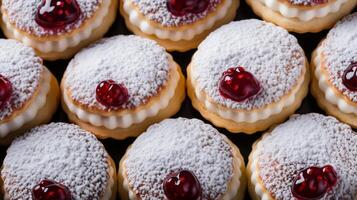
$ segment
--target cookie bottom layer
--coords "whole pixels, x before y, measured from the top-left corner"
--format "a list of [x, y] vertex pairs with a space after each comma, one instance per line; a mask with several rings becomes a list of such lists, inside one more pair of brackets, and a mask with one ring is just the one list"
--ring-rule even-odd
[[[51, 46], [52, 51], [48, 52], [42, 51], [37, 48], [33, 46], [37, 55], [46, 60], [54, 61], [60, 59], [69, 59], [75, 54], [83, 48], [87, 46], [100, 38], [107, 32], [115, 20], [117, 11], [118, 4], [118, 0], [112, 0], [109, 6], [109, 10], [103, 20], [98, 27], [93, 30], [86, 39], [82, 39], [78, 44], [72, 47], [68, 47], [63, 51], [53, 51], [53, 49], [57, 49], [56, 46]], [[48, 44], [65, 40], [72, 41], [70, 42], [76, 41], [76, 37], [79, 35], [84, 35], [87, 28], [91, 26], [91, 23], [95, 22], [95, 15], [94, 18], [90, 19], [86, 22], [87, 24], [83, 26], [69, 34], [62, 36], [53, 37], [53, 39], [44, 37], [44, 38], [34, 36], [27, 33], [19, 30], [8, 22], [1, 19], [0, 25], [4, 33], [7, 38], [14, 39], [23, 42], [24, 39], [28, 40], [30, 44], [34, 44], [43, 45], [45, 40]]]
[[[284, 121], [297, 110], [300, 106], [303, 100], [306, 96], [308, 92], [308, 87], [310, 80], [310, 75], [308, 69], [305, 73], [304, 79], [302, 84], [300, 88], [295, 95], [295, 98], [293, 102], [290, 106], [284, 107], [280, 113], [272, 115], [265, 119], [252, 122], [236, 122], [232, 120], [224, 118], [215, 113], [211, 112], [205, 107], [204, 103], [200, 101], [197, 97], [195, 93], [195, 88], [190, 79], [190, 71], [188, 68], [187, 88], [188, 92], [188, 96], [190, 97], [193, 107], [200, 112], [203, 117], [211, 122], [218, 127], [224, 128], [233, 133], [238, 133], [242, 132], [248, 134], [252, 134], [256, 132], [265, 130], [275, 124], [278, 124]], [[259, 109], [257, 112], [259, 113]]]
[[64, 110], [67, 114], [70, 121], [77, 124], [83, 128], [95, 134], [99, 138], [103, 139], [110, 138], [121, 140], [125, 139], [129, 137], [135, 137], [139, 135], [147, 129], [150, 125], [161, 121], [177, 113], [178, 112], [185, 97], [185, 79], [180, 69], [179, 73], [180, 79], [178, 84], [174, 93], [176, 95], [170, 99], [169, 104], [164, 108], [159, 111], [158, 114], [152, 117], [149, 117], [140, 123], [134, 124], [126, 128], [107, 129], [107, 128], [100, 126], [95, 126], [87, 122], [81, 120], [73, 113], [69, 110], [67, 106], [62, 99], [62, 106]]
[[252, 8], [255, 14], [262, 18], [266, 21], [276, 24], [285, 28], [291, 32], [303, 33], [310, 32], [319, 32], [322, 30], [330, 28], [340, 19], [352, 11], [357, 4], [357, 0], [350, 0], [345, 3], [341, 6], [340, 10], [334, 13], [330, 13], [326, 16], [322, 18], [315, 18], [309, 21], [302, 21], [297, 18], [290, 18], [282, 16], [279, 12], [274, 11], [264, 5], [258, 0], [245, 0]]
[[[239, 186], [237, 189], [233, 188], [235, 184], [235, 181], [231, 181], [228, 185], [228, 187], [227, 191], [233, 191], [237, 193], [232, 197], [232, 195], [230, 194], [224, 194], [224, 197], [230, 196], [230, 198], [224, 198], [222, 199], [231, 200], [243, 200], [245, 195], [245, 192], [247, 184], [246, 172], [245, 167], [244, 160], [238, 148], [228, 139], [226, 139], [226, 141], [231, 147], [233, 152], [234, 158], [235, 160], [239, 162], [233, 162], [236, 163], [240, 163], [240, 166], [237, 166], [237, 164], [233, 164], [233, 170], [235, 173], [239, 167], [241, 173], [234, 174], [232, 179], [239, 179]], [[129, 189], [127, 185], [128, 181], [126, 176], [125, 175], [125, 168], [124, 164], [127, 154], [125, 154], [122, 159], [121, 159], [119, 164], [118, 179], [118, 191], [121, 199], [124, 200], [136, 200], [137, 198], [138, 197], [134, 196], [135, 193]]]
[[[319, 84], [317, 79], [316, 76], [312, 75], [312, 80], [311, 87], [310, 85], [312, 95], [314, 96], [319, 106], [329, 115], [331, 115], [335, 117], [341, 121], [348, 124], [354, 128], [357, 128], [357, 115], [356, 115], [352, 113], [347, 113], [341, 112], [337, 106], [327, 101], [324, 92], [319, 88]], [[311, 66], [312, 73], [313, 72], [315, 72], [316, 67], [312, 61]]]
[[17, 130], [10, 133], [6, 136], [4, 138], [0, 138], [0, 144], [3, 145], [9, 145], [13, 139], [19, 136], [25, 132], [26, 131], [36, 126], [43, 124], [49, 123], [53, 115], [57, 109], [59, 102], [59, 95], [60, 95], [58, 82], [57, 81], [55, 77], [51, 74], [50, 87], [50, 89], [47, 95], [45, 104], [42, 108], [38, 110], [37, 115], [31, 121], [27, 122], [18, 129]]
[[[166, 48], [166, 50], [171, 51], [177, 51], [184, 52], [197, 47], [212, 31], [218, 28], [223, 25], [228, 23], [234, 19], [236, 15], [236, 12], [239, 6], [239, 0], [234, 0], [227, 13], [225, 17], [221, 19], [216, 22], [215, 23], [212, 28], [209, 29], [200, 34], [196, 35], [192, 40], [184, 40], [174, 41], [167, 39], [161, 39], [155, 36], [156, 35], [151, 35], [143, 32], [136, 26], [130, 22], [128, 14], [124, 11], [123, 6], [123, 1], [121, 1], [120, 6], [120, 12], [123, 17], [124, 17], [127, 28], [135, 34], [141, 36], [157, 41], [160, 45]], [[206, 23], [204, 21], [204, 19], [202, 23]]]

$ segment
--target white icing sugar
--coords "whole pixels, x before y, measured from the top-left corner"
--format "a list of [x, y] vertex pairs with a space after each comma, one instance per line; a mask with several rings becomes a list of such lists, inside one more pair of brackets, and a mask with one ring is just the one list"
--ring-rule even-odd
[[137, 6], [141, 13], [151, 20], [159, 23], [164, 26], [178, 26], [182, 25], [191, 24], [204, 18], [209, 14], [215, 11], [215, 10], [223, 0], [210, 0], [208, 8], [203, 12], [198, 14], [190, 13], [183, 16], [176, 16], [171, 13], [168, 8], [167, 5], [168, 0], [132, 0], [132, 3]]
[[36, 23], [35, 18], [38, 7], [43, 0], [2, 0], [2, 11], [6, 13], [10, 22], [16, 26], [19, 30], [25, 31], [38, 36], [59, 35], [70, 32], [75, 29], [83, 25], [87, 19], [91, 18], [99, 8], [103, 0], [76, 0], [78, 3], [82, 12], [80, 18], [75, 23], [67, 25], [63, 30], [58, 31], [54, 31], [49, 29], [45, 29]]
[[352, 62], [357, 62], [357, 13], [348, 16], [339, 22], [328, 34], [326, 39], [323, 43], [322, 48], [323, 53], [325, 56], [324, 62], [326, 63], [325, 68], [329, 73], [329, 79], [336, 89], [340, 91], [341, 93], [352, 101], [357, 103], [357, 93], [350, 90], [343, 84], [342, 79], [345, 69], [349, 67]]
[[109, 179], [109, 171], [108, 156], [103, 145], [90, 133], [79, 128], [78, 126], [64, 123], [54, 123], [38, 127], [31, 130], [26, 135], [15, 140], [7, 151], [7, 155], [4, 160], [3, 167], [1, 174], [4, 181], [4, 188], [10, 199], [15, 199], [32, 200], [31, 194], [32, 188], [42, 180], [47, 179], [59, 182], [69, 188], [74, 199], [79, 200], [87, 199], [98, 200], [102, 199]]
[[324, 4], [326, 4], [330, 1], [328, 0], [286, 0], [289, 2], [294, 5], [312, 6], [318, 6]]
[[99, 83], [105, 80], [114, 80], [115, 82], [124, 84], [129, 93], [129, 101], [121, 107], [124, 108], [134, 108], [140, 105], [147, 103], [150, 97], [157, 95], [162, 87], [167, 83], [170, 68], [169, 57], [164, 48], [160, 47], [156, 42], [136, 36], [116, 36], [111, 38], [103, 39], [78, 53], [72, 61], [67, 70], [65, 82], [71, 93], [74, 100], [91, 107], [96, 107], [103, 110], [107, 109], [96, 100], [96, 88]]
[[181, 169], [190, 170], [197, 176], [202, 188], [203, 200], [222, 198], [233, 175], [233, 160], [232, 149], [226, 142], [221, 134], [210, 125], [206, 124], [199, 120], [195, 119], [189, 119], [179, 118], [177, 119], [168, 119], [152, 126], [136, 140], [129, 150], [125, 162], [125, 167], [129, 183], [131, 187], [140, 199], [145, 200], [155, 200], [164, 199], [163, 184], [163, 180], [169, 173], [176, 172]]
[[39, 84], [43, 70], [42, 59], [36, 56], [32, 48], [26, 46], [14, 40], [10, 40], [0, 39], [0, 74], [8, 79], [12, 84], [13, 92], [9, 100], [4, 107], [0, 109], [0, 121], [12, 116], [11, 115], [15, 112], [21, 109], [23, 105], [31, 99], [39, 86]]
[[315, 166], [322, 167], [328, 164], [332, 165], [338, 174], [338, 181], [336, 186], [321, 199], [325, 200], [348, 199], [354, 199], [357, 195], [357, 162], [356, 158], [357, 154], [357, 134], [348, 126], [338, 121], [334, 118], [312, 113], [305, 115], [295, 116], [287, 122], [275, 128], [271, 134], [267, 135], [259, 142], [258, 165], [260, 170], [259, 174], [263, 181], [265, 188], [277, 199], [293, 199], [291, 192], [291, 186], [294, 178], [299, 171], [311, 166]]
[[[291, 35], [285, 30], [272, 24], [258, 20], [253, 19], [234, 22], [224, 26], [210, 34], [200, 45], [197, 52], [194, 56], [192, 63], [192, 74], [193, 80], [197, 81], [196, 87], [203, 91], [215, 102], [229, 108], [251, 110], [256, 108], [260, 108], [279, 101], [284, 95], [288, 94], [302, 76], [305, 65], [305, 58], [303, 50], [299, 45], [296, 38]], [[224, 71], [231, 67], [236, 67], [241, 65], [245, 70], [250, 72], [260, 81], [263, 91], [254, 98], [243, 102], [236, 102], [224, 97], [219, 94], [219, 81]]]

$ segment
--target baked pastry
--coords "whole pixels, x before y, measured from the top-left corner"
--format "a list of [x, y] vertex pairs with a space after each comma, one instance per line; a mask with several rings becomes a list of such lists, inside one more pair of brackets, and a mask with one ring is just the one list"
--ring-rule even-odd
[[283, 121], [299, 107], [308, 90], [309, 76], [306, 58], [296, 39], [285, 30], [272, 24], [258, 20], [245, 20], [237, 22], [233, 22], [224, 26], [212, 33], [201, 43], [188, 68], [188, 76], [187, 80], [188, 92], [194, 107], [207, 119], [217, 126], [226, 128], [231, 132], [253, 133], [267, 129], [272, 125]]
[[173, 115], [178, 111], [185, 96], [185, 80], [180, 68], [166, 51], [155, 42], [147, 39], [136, 36], [115, 36], [115, 37], [104, 39], [79, 52], [70, 63], [65, 73], [61, 84], [63, 101], [62, 105], [68, 116], [71, 121], [92, 132], [101, 138], [107, 138], [122, 139], [139, 135], [150, 125], [160, 121]]
[[32, 48], [26, 46], [14, 40], [8, 40], [0, 39], [0, 144], [9, 144], [12, 139], [29, 129], [40, 124], [49, 122], [57, 108], [59, 100], [59, 87], [56, 79], [44, 65], [42, 59], [36, 56]]
[[319, 105], [329, 114], [334, 116], [340, 120], [351, 125], [352, 127], [357, 128], [357, 51], [356, 47], [357, 43], [357, 12], [341, 20], [328, 34], [326, 38], [320, 44], [317, 49], [313, 52], [311, 65], [312, 69], [312, 81], [311, 90]]
[[12, 38], [22, 42], [27, 45], [33, 47], [38, 55], [47, 60], [53, 60], [70, 58], [82, 48], [102, 37], [107, 31], [116, 18], [118, 0], [2, 0], [1, 10], [2, 14], [1, 26], [5, 35], [9, 38]]
[[154, 0], [121, 0], [120, 11], [125, 20], [127, 27], [136, 34], [142, 36], [155, 40], [169, 51], [186, 51], [197, 47], [200, 42], [212, 31], [222, 25], [232, 21], [235, 17], [237, 9], [239, 5], [239, 0]]
[[211, 199], [242, 200], [244, 196], [246, 184], [244, 161], [237, 147], [227, 138], [210, 125], [206, 124], [199, 120], [194, 119], [177, 118], [179, 119], [168, 119], [152, 126], [144, 133], [130, 146], [120, 162], [118, 183], [121, 200], [136, 199], [196, 200], [200, 199], [205, 200]]
[[357, 0], [245, 0], [252, 8], [255, 13], [266, 21], [274, 23], [290, 31], [299, 33], [314, 32], [319, 32], [325, 29], [331, 28], [338, 20], [352, 11], [357, 4]]
[[52, 124], [40, 126], [31, 130], [23, 136], [16, 139], [9, 148], [6, 155], [1, 172], [1, 177], [4, 184], [4, 198], [10, 200], [21, 199], [44, 200], [50, 199], [73, 200], [85, 199], [110, 200], [115, 200], [117, 189], [115, 164], [110, 157], [101, 143], [90, 133], [79, 128], [78, 126], [64, 123], [52, 123]]
[[354, 199], [357, 195], [357, 188], [356, 169], [357, 163], [356, 158], [357, 150], [356, 146], [357, 136], [350, 126], [344, 124], [338, 121], [334, 118], [312, 113], [304, 115], [294, 116], [287, 122], [278, 126], [264, 135], [261, 140], [256, 142], [250, 155], [247, 170], [249, 190], [252, 198], [256, 200], [263, 199], [269, 199], [273, 200], [278, 199], [301, 199], [308, 200], [319, 199], [323, 200], [334, 199]]

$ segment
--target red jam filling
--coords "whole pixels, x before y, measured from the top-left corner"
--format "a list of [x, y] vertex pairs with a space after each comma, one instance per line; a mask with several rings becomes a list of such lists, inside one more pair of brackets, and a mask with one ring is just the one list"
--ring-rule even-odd
[[111, 80], [105, 80], [107, 81], [103, 81], [97, 86], [96, 91], [96, 98], [98, 102], [105, 106], [109, 108], [113, 108], [122, 106], [124, 104], [129, 100], [129, 96], [127, 88], [122, 84], [117, 84], [115, 81]]
[[321, 168], [313, 166], [303, 170], [299, 172], [297, 176], [294, 180], [292, 188], [292, 193], [294, 197], [298, 200], [315, 200], [321, 198], [336, 185], [338, 177], [336, 172], [332, 166], [328, 165]]
[[11, 96], [12, 92], [13, 91], [11, 82], [5, 77], [0, 74], [0, 110], [2, 109], [9, 100]]
[[260, 84], [258, 80], [254, 77], [254, 75], [249, 72], [245, 71], [246, 70], [242, 67], [238, 67], [234, 68], [230, 68], [226, 71], [223, 74], [220, 80], [219, 87], [219, 91], [222, 96], [238, 102], [242, 102], [251, 98], [252, 98], [260, 93], [262, 89]]
[[198, 14], [203, 12], [207, 9], [209, 4], [209, 0], [169, 0], [167, 5], [168, 7], [168, 9], [173, 15], [178, 16], [183, 16], [191, 13], [194, 14]]
[[44, 179], [46, 180], [43, 180], [37, 185], [32, 189], [32, 198], [35, 200], [72, 200], [72, 197], [69, 189], [65, 186], [59, 183], [50, 180]]
[[164, 181], [163, 186], [164, 191], [165, 195], [168, 200], [198, 200], [201, 198], [202, 192], [200, 184], [198, 180], [195, 175], [191, 172], [186, 170], [181, 170], [181, 171], [173, 173], [168, 174]]
[[344, 71], [342, 79], [343, 80], [343, 84], [350, 90], [354, 92], [356, 92], [357, 90], [357, 62], [352, 62], [354, 63], [350, 64], [348, 68]]
[[66, 26], [75, 22], [79, 19], [81, 14], [81, 10], [79, 5], [76, 0], [42, 0], [42, 2], [37, 9], [35, 20], [40, 26], [46, 29], [53, 29], [57, 30], [62, 29]]

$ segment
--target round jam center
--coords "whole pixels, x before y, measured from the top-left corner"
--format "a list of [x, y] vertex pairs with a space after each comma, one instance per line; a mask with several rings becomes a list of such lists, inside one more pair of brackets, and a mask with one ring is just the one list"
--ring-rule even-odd
[[12, 90], [13, 91], [11, 82], [5, 77], [0, 74], [0, 110], [2, 109], [9, 100], [12, 94]]
[[45, 179], [46, 180], [43, 180], [37, 185], [33, 188], [32, 192], [32, 196], [33, 200], [72, 200], [72, 197], [69, 189], [65, 186], [57, 182]]
[[357, 62], [353, 62], [355, 63], [350, 64], [348, 68], [344, 71], [343, 78], [342, 76], [343, 83], [348, 89], [354, 92], [356, 92], [357, 90]]
[[220, 80], [219, 87], [219, 91], [222, 96], [226, 98], [228, 98], [234, 101], [240, 102], [245, 101], [256, 96], [257, 95], [262, 91], [262, 89], [259, 82], [254, 76], [254, 75], [249, 72], [245, 71], [246, 70], [242, 67], [238, 67], [234, 68], [231, 68], [224, 72]]
[[115, 81], [111, 80], [105, 80], [107, 81], [103, 81], [97, 86], [96, 91], [96, 98], [98, 102], [105, 106], [109, 108], [114, 108], [119, 107], [126, 103], [129, 99], [129, 96], [127, 88], [122, 84], [117, 84]]
[[292, 188], [292, 195], [298, 200], [313, 200], [321, 198], [337, 184], [337, 174], [333, 167], [328, 165], [321, 168], [313, 166], [303, 170], [299, 172], [297, 177], [294, 180]]
[[81, 14], [81, 10], [76, 0], [43, 0], [42, 2], [37, 9], [37, 11], [35, 21], [42, 27], [46, 29], [62, 29], [66, 26], [73, 23], [79, 19]]
[[164, 181], [164, 185], [163, 186], [165, 195], [168, 200], [197, 200], [201, 198], [202, 192], [200, 184], [198, 180], [192, 172], [185, 170], [183, 170], [178, 172], [169, 174], [165, 179]]
[[203, 12], [208, 8], [209, 4], [209, 0], [169, 0], [167, 5], [168, 9], [173, 15], [178, 16], [183, 16], [191, 13], [192, 14], [198, 14]]

